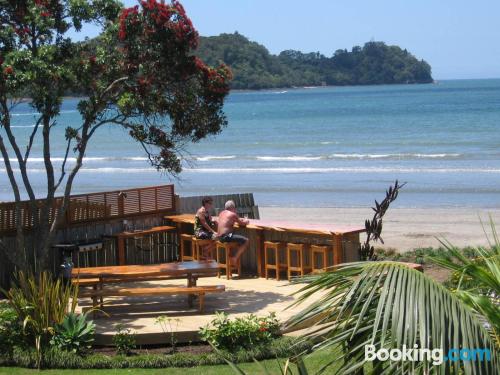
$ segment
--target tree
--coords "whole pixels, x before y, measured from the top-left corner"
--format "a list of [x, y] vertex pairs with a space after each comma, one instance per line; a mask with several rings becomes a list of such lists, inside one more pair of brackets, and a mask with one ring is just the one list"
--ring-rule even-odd
[[[219, 133], [227, 123], [222, 107], [229, 90], [230, 72], [226, 66], [210, 67], [192, 54], [198, 43], [198, 34], [180, 3], [175, 0], [167, 4], [153, 0], [142, 1], [138, 6], [122, 9], [120, 3], [114, 0], [0, 0], [0, 149], [16, 204], [17, 236], [15, 249], [8, 249], [0, 243], [0, 248], [18, 268], [39, 271], [47, 268], [49, 250], [68, 205], [74, 179], [82, 165], [87, 148], [96, 132], [103, 127], [122, 127], [140, 145], [148, 156], [150, 164], [159, 170], [174, 174], [181, 172], [182, 150], [186, 143], [198, 141], [209, 135]], [[86, 94], [77, 106], [83, 120], [78, 127], [67, 126], [65, 132], [66, 145], [64, 160], [57, 170], [51, 158], [51, 142], [55, 136], [52, 131], [55, 126], [60, 126], [58, 119], [64, 94], [73, 90]], [[47, 183], [47, 190], [43, 204], [37, 205], [27, 166], [32, 146], [40, 132]], [[20, 102], [22, 97], [29, 97], [31, 106], [38, 113], [35, 126], [24, 148], [13, 132], [11, 125], [11, 111]], [[28, 196], [33, 217], [34, 241], [33, 249], [27, 249], [21, 218], [21, 200], [23, 189]], [[71, 28], [80, 31], [85, 23], [99, 25], [102, 29], [97, 43], [75, 43], [67, 35]], [[62, 191], [62, 200], [55, 211], [51, 213], [58, 191]], [[75, 163], [69, 167], [68, 160], [70, 156], [75, 158]]]

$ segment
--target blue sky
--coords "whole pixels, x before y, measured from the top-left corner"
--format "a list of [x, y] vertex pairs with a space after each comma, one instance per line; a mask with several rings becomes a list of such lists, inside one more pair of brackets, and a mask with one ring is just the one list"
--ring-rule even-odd
[[[493, 0], [324, 0], [181, 0], [200, 35], [215, 35], [225, 32], [238, 32], [264, 45], [274, 54], [286, 49], [296, 49], [304, 52], [319, 51], [329, 57], [336, 49], [362, 45], [365, 41], [374, 40], [399, 45], [432, 64], [434, 79], [473, 78], [485, 78], [500, 77], [500, 0]], [[85, 32], [92, 36], [96, 30], [87, 28]], [[135, 0], [125, 0], [126, 5], [137, 4]]]

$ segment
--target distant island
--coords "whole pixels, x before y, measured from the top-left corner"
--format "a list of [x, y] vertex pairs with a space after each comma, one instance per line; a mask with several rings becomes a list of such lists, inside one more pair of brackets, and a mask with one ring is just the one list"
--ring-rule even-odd
[[218, 36], [201, 37], [197, 55], [210, 65], [216, 65], [223, 62], [232, 68], [234, 77], [230, 87], [234, 89], [260, 89], [302, 86], [338, 85], [342, 86], [349, 85], [399, 84], [428, 83], [433, 82], [430, 65], [426, 61], [418, 59], [408, 51], [397, 46], [389, 46], [382, 42], [372, 41], [365, 43], [363, 47], [355, 46], [349, 51], [345, 49], [336, 50], [332, 57], [327, 57], [317, 52], [308, 53], [292, 50], [286, 50], [277, 55], [270, 54], [266, 47], [250, 40], [237, 32], [230, 34], [225, 33]]

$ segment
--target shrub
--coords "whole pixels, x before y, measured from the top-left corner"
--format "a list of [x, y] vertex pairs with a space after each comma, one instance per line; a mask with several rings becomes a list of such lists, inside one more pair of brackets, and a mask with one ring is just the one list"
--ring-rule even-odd
[[95, 324], [91, 321], [87, 321], [87, 314], [81, 314], [79, 315], [72, 313], [66, 315], [62, 323], [56, 326], [55, 330], [55, 334], [50, 342], [52, 345], [57, 347], [62, 350], [76, 353], [80, 353], [89, 349], [90, 349], [94, 340]]
[[125, 355], [129, 355], [134, 348], [135, 350], [136, 344], [136, 339], [134, 334], [132, 334], [130, 329], [126, 328], [120, 323], [117, 327], [115, 336], [113, 338], [113, 344], [116, 346], [117, 354]]
[[267, 317], [258, 317], [252, 314], [242, 318], [236, 318], [231, 321], [225, 313], [217, 313], [215, 319], [207, 326], [200, 330], [200, 334], [201, 338], [218, 348], [234, 350], [236, 348], [249, 348], [257, 344], [265, 343], [280, 336], [280, 331], [279, 322], [274, 313], [270, 313]]
[[77, 304], [77, 298], [78, 290], [76, 286], [64, 284], [61, 279], [54, 279], [50, 273], [43, 272], [37, 277], [20, 272], [17, 275], [15, 285], [8, 292], [4, 292], [9, 300], [10, 305], [16, 313], [19, 322], [23, 325], [25, 333], [33, 339], [38, 357], [37, 362], [39, 367], [42, 360], [43, 346], [48, 343], [51, 337], [54, 333], [55, 326], [61, 323], [68, 312], [74, 312]]
[[22, 327], [18, 320], [16, 312], [11, 308], [4, 304], [0, 304], [0, 353], [11, 353], [14, 346], [19, 346], [24, 345], [24, 341], [25, 337], [22, 333]]

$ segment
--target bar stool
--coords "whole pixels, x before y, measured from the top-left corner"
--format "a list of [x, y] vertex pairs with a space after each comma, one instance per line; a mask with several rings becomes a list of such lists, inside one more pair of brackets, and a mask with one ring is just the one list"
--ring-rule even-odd
[[239, 246], [239, 244], [235, 242], [224, 242], [216, 241], [216, 260], [219, 268], [218, 275], [220, 278], [221, 270], [225, 270], [227, 279], [232, 279], [232, 271], [235, 270], [241, 277], [241, 257], [235, 266], [231, 266], [230, 259], [231, 250], [232, 251], [236, 250]]
[[[203, 258], [202, 255], [202, 251], [203, 247], [214, 244], [214, 241], [210, 239], [199, 239], [194, 236], [193, 235], [192, 240], [194, 250], [193, 253], [197, 260], [201, 260]], [[212, 253], [211, 259], [213, 259], [213, 255]]]
[[[189, 234], [181, 234], [180, 239], [180, 260], [183, 261], [192, 260], [196, 260], [196, 253], [193, 244], [193, 236]], [[187, 251], [189, 247], [189, 252], [185, 252]], [[186, 246], [186, 244], [187, 243], [190, 245]]]
[[[287, 243], [287, 263], [288, 271], [287, 269], [288, 280], [290, 280], [292, 276], [292, 272], [296, 272], [300, 273], [300, 276], [304, 276], [307, 272], [311, 270], [311, 266], [307, 262], [307, 257], [310, 262], [310, 255], [308, 258], [307, 254], [311, 250], [307, 244]], [[297, 266], [292, 264], [292, 258], [298, 258]]]
[[[267, 280], [269, 275], [269, 270], [275, 270], [276, 280], [280, 281], [280, 271], [284, 271], [287, 270], [288, 264], [286, 261], [285, 243], [279, 242], [265, 241], [264, 244], [265, 268], [265, 276]], [[285, 257], [285, 262], [281, 261]], [[273, 261], [274, 259], [274, 263], [270, 263]]]
[[[331, 247], [326, 245], [311, 245], [311, 259], [312, 273], [319, 270], [323, 270], [332, 265], [333, 265], [333, 252]], [[332, 262], [329, 261], [329, 256], [330, 252], [332, 255]], [[319, 264], [319, 267], [316, 267], [316, 264]], [[319, 259], [318, 259], [317, 255], [319, 255]]]

